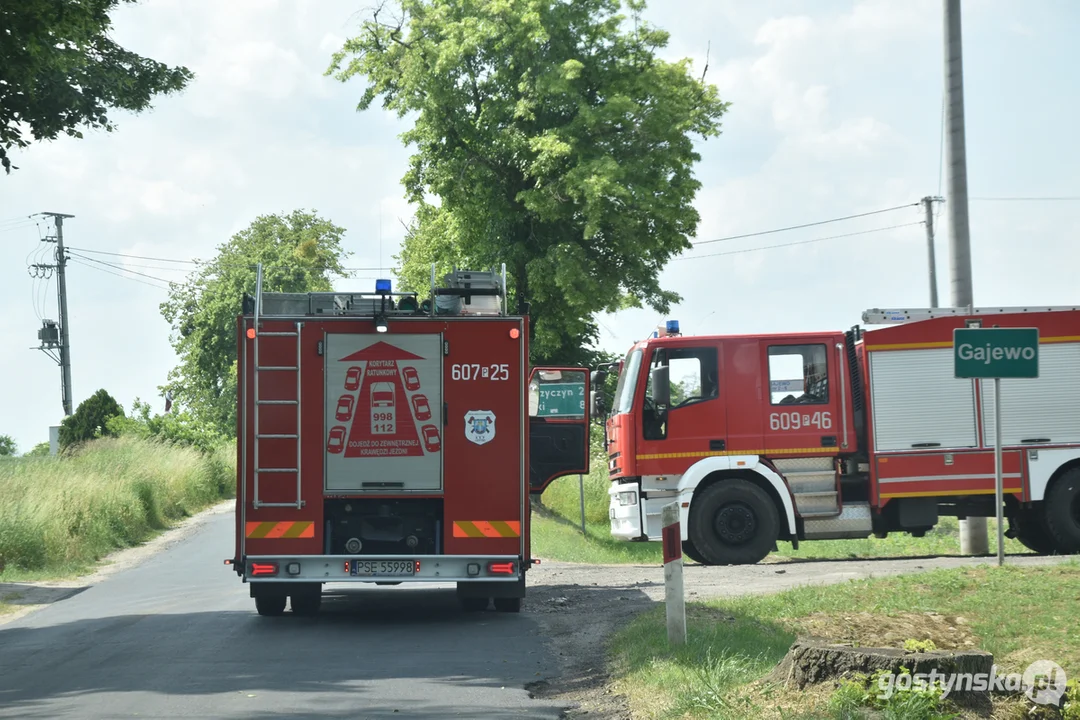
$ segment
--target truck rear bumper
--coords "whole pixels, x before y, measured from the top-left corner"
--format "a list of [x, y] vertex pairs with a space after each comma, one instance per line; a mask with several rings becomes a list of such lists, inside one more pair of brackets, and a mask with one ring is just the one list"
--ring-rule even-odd
[[387, 555], [353, 556], [333, 555], [249, 556], [245, 559], [243, 576], [246, 582], [254, 583], [373, 582], [497, 582], [516, 583], [523, 577], [524, 566], [520, 556], [473, 555], [421, 555], [409, 556]]

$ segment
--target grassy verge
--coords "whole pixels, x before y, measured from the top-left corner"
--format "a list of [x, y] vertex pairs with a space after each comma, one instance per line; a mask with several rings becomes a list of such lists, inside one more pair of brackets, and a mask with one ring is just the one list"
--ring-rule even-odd
[[627, 695], [639, 716], [652, 718], [851, 717], [836, 700], [831, 687], [797, 694], [762, 681], [801, 633], [870, 646], [903, 647], [904, 640], [933, 640], [939, 648], [973, 646], [991, 652], [1001, 673], [1021, 672], [1036, 659], [1052, 660], [1062, 666], [1069, 678], [1080, 674], [1080, 625], [1075, 610], [1080, 591], [1080, 563], [1074, 562], [1055, 566], [1031, 568], [985, 566], [976, 568], [935, 571], [880, 580], [863, 580], [825, 587], [804, 587], [774, 595], [688, 604], [688, 644], [675, 649], [667, 645], [663, 606], [637, 617], [613, 639], [611, 648], [617, 691]]
[[0, 463], [0, 556], [5, 564], [0, 580], [30, 580], [74, 575], [84, 572], [109, 552], [145, 541], [174, 522], [234, 493], [234, 456], [231, 447], [205, 455], [192, 449], [130, 438], [96, 440], [74, 456], [6, 459]]
[[[660, 543], [627, 543], [610, 538], [608, 515], [608, 478], [606, 466], [597, 462], [590, 473], [583, 478], [587, 535], [583, 536], [580, 529], [581, 515], [578, 477], [572, 476], [557, 479], [542, 496], [545, 513], [533, 513], [534, 552], [538, 557], [573, 562], [620, 563], [651, 563], [661, 561]], [[770, 555], [771, 560], [878, 558], [959, 555], [960, 545], [957, 518], [943, 517], [936, 527], [919, 539], [904, 533], [894, 533], [883, 539], [805, 541], [796, 551], [788, 542], [778, 542], [778, 550]], [[1032, 553], [1017, 541], [1005, 538], [1005, 552], [1011, 554]], [[991, 553], [996, 553], [996, 521], [988, 519], [988, 532]]]

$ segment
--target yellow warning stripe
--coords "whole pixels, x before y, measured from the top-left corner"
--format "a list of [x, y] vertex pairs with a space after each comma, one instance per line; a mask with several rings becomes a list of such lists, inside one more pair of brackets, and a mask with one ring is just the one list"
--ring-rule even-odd
[[838, 451], [834, 448], [816, 447], [818, 448], [795, 448], [760, 450], [756, 449], [727, 451], [686, 452], [639, 455], [635, 456], [636, 461], [659, 459], [716, 457], [725, 456], [759, 455], [797, 454], [801, 455], [824, 452], [830, 455], [835, 455]]
[[484, 537], [507, 538], [520, 537], [521, 525], [520, 521], [453, 521], [453, 536], [460, 538], [477, 538]]
[[[984, 489], [957, 491], [949, 490], [928, 491], [899, 493], [884, 493], [880, 494], [880, 498], [884, 499], [889, 498], [917, 497], [948, 496], [975, 495], [994, 494], [996, 491], [992, 489]], [[1022, 488], [1004, 488], [1002, 494], [1018, 494], [1022, 493]]]
[[[910, 349], [945, 348], [954, 346], [951, 340], [949, 341], [927, 342], [871, 345], [866, 346], [867, 352], [889, 350]], [[1080, 336], [1055, 336], [1053, 337], [1042, 337], [1038, 340], [1040, 344], [1048, 344], [1080, 341]]]
[[256, 522], [246, 522], [246, 537], [254, 539], [279, 539], [314, 538], [314, 523], [310, 521], [266, 522]]

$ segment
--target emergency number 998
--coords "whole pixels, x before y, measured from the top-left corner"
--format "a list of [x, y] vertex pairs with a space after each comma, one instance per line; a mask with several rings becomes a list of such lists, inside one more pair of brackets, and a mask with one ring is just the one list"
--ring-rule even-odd
[[509, 380], [509, 364], [493, 364], [489, 365], [473, 364], [451, 364], [451, 380], [476, 380], [487, 379], [495, 381], [502, 381]]

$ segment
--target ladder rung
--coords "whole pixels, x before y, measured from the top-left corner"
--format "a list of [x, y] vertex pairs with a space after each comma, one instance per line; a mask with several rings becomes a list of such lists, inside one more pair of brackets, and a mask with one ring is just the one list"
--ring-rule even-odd
[[294, 473], [298, 472], [297, 468], [256, 468], [255, 471], [257, 473]]
[[296, 405], [298, 401], [294, 400], [256, 400], [256, 405]]
[[298, 333], [294, 331], [263, 331], [257, 333], [258, 336], [262, 336], [264, 337], [268, 336], [275, 337], [297, 337]]
[[256, 435], [256, 439], [297, 439], [300, 437], [296, 434], [259, 434], [261, 435]]
[[295, 366], [262, 366], [254, 368], [257, 371], [290, 371], [295, 372], [299, 370], [299, 368]]
[[302, 500], [298, 502], [272, 503], [261, 502], [253, 503], [253, 507], [257, 508], [272, 507], [281, 507], [302, 508], [304, 503]]

